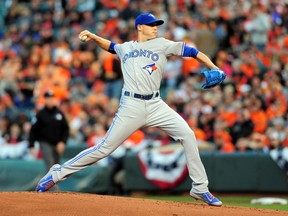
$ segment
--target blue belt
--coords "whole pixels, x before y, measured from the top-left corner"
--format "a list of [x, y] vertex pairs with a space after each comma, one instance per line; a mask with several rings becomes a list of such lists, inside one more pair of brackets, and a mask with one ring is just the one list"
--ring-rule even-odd
[[[140, 99], [145, 100], [149, 100], [153, 98], [154, 94], [144, 95], [135, 93], [133, 94], [130, 92], [129, 91], [125, 91], [124, 94], [125, 96], [129, 96]], [[155, 97], [158, 97], [159, 96], [159, 92], [156, 92]]]

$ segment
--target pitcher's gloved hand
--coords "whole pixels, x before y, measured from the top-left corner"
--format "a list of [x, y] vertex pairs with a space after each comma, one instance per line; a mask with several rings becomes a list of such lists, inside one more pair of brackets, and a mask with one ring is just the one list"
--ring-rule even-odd
[[200, 74], [204, 75], [206, 79], [206, 82], [202, 84], [202, 88], [204, 89], [208, 89], [216, 86], [217, 85], [221, 84], [224, 80], [226, 78], [226, 74], [221, 70], [217, 68], [213, 68], [213, 69], [201, 71]]

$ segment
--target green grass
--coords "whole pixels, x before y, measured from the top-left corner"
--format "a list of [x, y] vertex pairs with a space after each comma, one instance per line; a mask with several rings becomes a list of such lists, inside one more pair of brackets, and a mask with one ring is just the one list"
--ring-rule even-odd
[[[217, 196], [223, 203], [223, 205], [230, 206], [237, 206], [253, 208], [269, 209], [274, 210], [284, 211], [288, 211], [288, 205], [274, 204], [260, 205], [262, 204], [252, 204], [250, 203], [252, 199], [260, 198], [261, 197], [251, 196], [227, 196], [223, 195], [225, 196]], [[201, 201], [196, 201], [192, 198], [188, 196], [141, 196], [141, 198], [151, 199], [160, 200], [165, 200], [183, 202], [194, 202], [201, 203]], [[288, 197], [284, 197], [285, 200]]]

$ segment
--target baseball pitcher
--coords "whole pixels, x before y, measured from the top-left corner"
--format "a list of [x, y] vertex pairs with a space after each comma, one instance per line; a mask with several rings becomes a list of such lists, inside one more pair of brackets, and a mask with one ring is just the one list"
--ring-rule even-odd
[[196, 140], [194, 133], [183, 118], [166, 104], [161, 98], [159, 90], [161, 81], [168, 56], [174, 55], [188, 57], [193, 57], [210, 69], [201, 73], [206, 77], [206, 81], [202, 86], [203, 90], [213, 87], [222, 83], [226, 76], [206, 55], [194, 48], [186, 46], [184, 42], [176, 42], [157, 37], [157, 27], [165, 22], [157, 19], [149, 12], [138, 15], [135, 21], [135, 28], [138, 33], [138, 40], [126, 42], [122, 44], [118, 44], [98, 36], [86, 30], [82, 31], [79, 35], [80, 39], [84, 42], [93, 41], [100, 47], [105, 50], [116, 55], [121, 61], [121, 65], [124, 81], [119, 108], [108, 131], [102, 141], [97, 145], [89, 148], [81, 152], [76, 156], [62, 165], [56, 164], [51, 167], [49, 171], [39, 182], [35, 191], [42, 192], [46, 191], [55, 184], [66, 179], [70, 175], [96, 162], [112, 153], [124, 141], [139, 128], [146, 126], [155, 127], [159, 127], [175, 140], [179, 142], [183, 145], [190, 177], [192, 181], [192, 186], [190, 194], [193, 198], [203, 201], [210, 205], [217, 206], [221, 206], [222, 202], [210, 193], [208, 187], [208, 181], [205, 169], [200, 158]]

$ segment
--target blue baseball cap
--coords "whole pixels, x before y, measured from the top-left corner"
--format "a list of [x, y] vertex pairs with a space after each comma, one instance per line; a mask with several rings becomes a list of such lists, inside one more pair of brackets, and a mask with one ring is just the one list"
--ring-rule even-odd
[[137, 26], [140, 25], [154, 25], [159, 26], [157, 25], [161, 25], [165, 22], [162, 20], [160, 20], [156, 19], [154, 15], [150, 13], [143, 13], [141, 14], [136, 17], [135, 24], [135, 29], [137, 29]]

